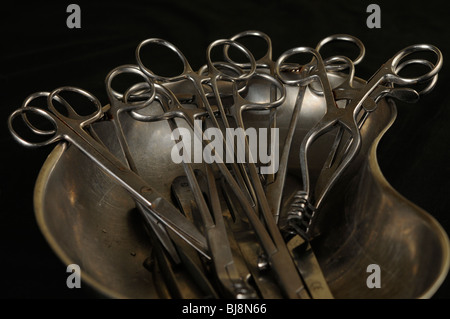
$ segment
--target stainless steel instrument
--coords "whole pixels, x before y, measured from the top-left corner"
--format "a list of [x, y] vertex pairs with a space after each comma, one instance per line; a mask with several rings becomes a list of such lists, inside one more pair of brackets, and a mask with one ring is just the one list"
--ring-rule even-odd
[[[179, 49], [166, 40], [154, 38], [141, 42], [135, 51], [136, 63], [117, 67], [108, 74], [105, 80], [109, 103], [104, 105], [94, 96], [85, 90], [69, 86], [30, 95], [8, 119], [8, 126], [14, 138], [24, 146], [36, 147], [59, 142], [45, 163], [36, 184], [35, 205], [37, 220], [50, 245], [65, 263], [76, 263], [82, 267], [84, 280], [106, 296], [121, 298], [426, 298], [433, 294], [447, 275], [450, 263], [450, 247], [447, 234], [432, 217], [395, 192], [384, 179], [377, 164], [376, 149], [378, 142], [395, 118], [397, 112], [391, 98], [412, 102], [433, 89], [442, 65], [442, 54], [435, 46], [422, 44], [407, 47], [393, 56], [367, 82], [356, 77], [355, 66], [364, 58], [365, 48], [361, 41], [353, 36], [340, 34], [324, 38], [315, 48], [297, 47], [286, 51], [275, 61], [272, 57], [272, 43], [269, 35], [251, 29], [212, 43], [206, 49], [206, 65], [195, 72]], [[272, 150], [278, 135], [282, 144], [274, 146], [282, 155], [273, 172], [263, 173], [248, 136], [237, 134], [235, 143], [230, 130], [271, 129], [275, 132], [264, 146]], [[141, 53], [151, 45], [162, 46], [175, 53], [183, 65], [183, 72], [174, 76], [161, 76], [153, 72], [144, 61]], [[324, 46], [333, 41], [347, 41], [360, 49], [355, 60], [339, 54], [325, 58], [320, 53]], [[209, 154], [215, 161], [191, 162], [189, 140], [173, 134], [183, 128], [201, 143], [202, 155]], [[382, 271], [383, 289], [371, 289], [366, 286], [367, 266], [376, 263]], [[240, 41], [247, 37], [258, 37], [267, 43], [267, 50], [258, 60]], [[130, 84], [122, 93], [112, 89], [120, 74], [136, 74], [141, 80]], [[399, 75], [412, 65], [423, 65], [428, 71], [417, 76]], [[297, 54], [311, 55], [311, 61], [304, 65], [287, 61]], [[433, 53], [437, 59], [406, 58], [421, 50]], [[238, 50], [247, 61], [238, 63], [230, 57], [230, 49]], [[213, 61], [212, 50], [221, 47], [224, 59]], [[86, 116], [81, 109], [91, 104], [95, 110]], [[174, 161], [172, 152], [183, 154], [181, 164]], [[222, 156], [217, 143], [233, 156]], [[70, 93], [78, 98], [73, 103]], [[235, 153], [242, 149], [244, 157]]]

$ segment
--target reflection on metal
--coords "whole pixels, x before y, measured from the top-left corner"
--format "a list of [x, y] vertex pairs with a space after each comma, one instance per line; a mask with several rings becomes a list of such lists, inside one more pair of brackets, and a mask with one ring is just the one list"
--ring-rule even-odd
[[[449, 241], [446, 233], [435, 219], [397, 193], [384, 178], [377, 164], [376, 149], [379, 141], [397, 116], [393, 98], [412, 103], [433, 89], [442, 65], [442, 54], [436, 47], [424, 44], [407, 47], [393, 56], [367, 81], [355, 78], [355, 66], [364, 57], [365, 49], [361, 41], [349, 35], [334, 35], [321, 40], [316, 48], [300, 47], [288, 50], [276, 61], [272, 61], [271, 40], [263, 32], [247, 31], [228, 39], [214, 41], [207, 49], [207, 64], [197, 72], [193, 71], [183, 54], [172, 43], [156, 38], [143, 41], [136, 50], [137, 65], [123, 65], [108, 73], [106, 84], [110, 104], [103, 107], [97, 98], [85, 90], [73, 87], [62, 87], [50, 92], [38, 92], [29, 96], [7, 121], [15, 140], [26, 146], [36, 147], [60, 141], [43, 166], [36, 185], [34, 200], [38, 223], [51, 246], [65, 263], [79, 265], [85, 282], [108, 298], [302, 298], [430, 298], [446, 277], [449, 267]], [[165, 77], [153, 73], [141, 59], [142, 48], [150, 44], [163, 46], [181, 59], [185, 69], [179, 76]], [[172, 157], [174, 151], [186, 155], [184, 135], [174, 142], [173, 133], [180, 129], [195, 134], [203, 156], [207, 150], [216, 162], [178, 162]], [[266, 158], [269, 144], [271, 151], [270, 167], [279, 167], [278, 171], [263, 170], [264, 160], [256, 161], [251, 137], [244, 135], [229, 139], [228, 130], [254, 128], [253, 142], [261, 139], [267, 127], [273, 129], [271, 143], [258, 144], [259, 155]], [[355, 61], [340, 55], [322, 59], [320, 50], [327, 42], [344, 41], [358, 47], [359, 53]], [[94, 113], [82, 117], [63, 96], [68, 92], [79, 94], [95, 107]], [[123, 94], [113, 90], [111, 83], [115, 77], [124, 73], [138, 75], [145, 81], [131, 85]], [[248, 36], [263, 39], [268, 46], [265, 55], [257, 60], [240, 41]], [[403, 68], [418, 64], [426, 67], [426, 74], [409, 78], [399, 75]], [[24, 138], [14, 125], [20, 120], [41, 140], [37, 142]], [[432, 51], [436, 61], [405, 58], [418, 51]], [[228, 54], [230, 46], [242, 52], [248, 61], [236, 64]], [[212, 62], [211, 52], [214, 47], [222, 47], [226, 62]], [[286, 61], [299, 54], [311, 55], [311, 62], [302, 65]], [[32, 122], [31, 114], [47, 121], [54, 129], [43, 130]], [[32, 101], [46, 97], [48, 110], [34, 107]], [[244, 150], [245, 163], [237, 162], [236, 149]], [[227, 162], [223, 160], [215, 142], [226, 148]], [[217, 130], [213, 140], [205, 128]], [[368, 269], [375, 265], [376, 273], [368, 277]], [[410, 86], [419, 84], [425, 88], [419, 92]]]
[[[449, 242], [446, 233], [434, 218], [397, 193], [384, 178], [377, 164], [376, 149], [377, 143], [396, 117], [395, 104], [383, 99], [362, 129], [362, 148], [342, 180], [336, 184], [323, 206], [316, 230], [320, 235], [310, 242], [334, 298], [430, 298], [446, 277], [449, 266]], [[37, 219], [43, 233], [52, 247], [65, 264], [79, 264], [83, 271], [83, 280], [107, 297], [122, 298], [158, 298], [166, 296], [160, 289], [160, 278], [143, 267], [143, 263], [151, 256], [152, 250], [131, 198], [125, 190], [118, 186], [83, 154], [74, 147], [64, 143], [56, 146], [43, 166], [36, 184], [34, 200]], [[171, 198], [172, 181], [183, 174], [183, 169], [170, 160], [170, 151], [173, 143], [170, 139], [170, 128], [166, 122], [143, 123], [124, 117], [123, 126], [132, 154], [143, 177], [166, 198]], [[307, 102], [299, 119], [289, 160], [288, 174], [280, 223], [284, 223], [290, 199], [301, 186], [300, 169], [297, 156], [302, 138], [324, 113], [324, 101], [308, 89], [305, 96]], [[288, 88], [286, 101], [277, 114], [277, 121], [280, 128], [280, 141], [284, 140], [296, 95], [296, 88]], [[112, 132], [112, 122], [95, 123], [95, 129], [103, 141], [116, 155], [120, 157], [120, 147]], [[366, 285], [366, 266], [373, 263], [381, 265], [383, 289], [368, 289]], [[317, 175], [322, 166], [313, 166], [329, 153], [327, 148], [316, 148], [311, 154], [311, 171]], [[247, 126], [261, 126], [263, 114], [249, 113], [243, 116]], [[335, 136], [324, 136], [323, 143], [330, 145]], [[267, 95], [254, 89], [249, 95]], [[75, 194], [78, 201], [72, 202], [66, 199]], [[247, 236], [253, 246], [257, 245], [256, 239]]]

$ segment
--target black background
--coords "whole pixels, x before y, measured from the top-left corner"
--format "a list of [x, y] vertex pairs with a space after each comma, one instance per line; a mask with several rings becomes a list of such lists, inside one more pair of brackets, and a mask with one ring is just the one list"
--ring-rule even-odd
[[[378, 152], [380, 166], [387, 179], [399, 192], [435, 217], [446, 230], [450, 231], [449, 207], [450, 171], [450, 103], [448, 97], [450, 69], [446, 59], [450, 56], [450, 22], [444, 1], [287, 1], [244, 1], [240, 0], [209, 1], [148, 1], [144, 3], [122, 2], [75, 2], [81, 6], [81, 29], [67, 29], [66, 22], [68, 1], [60, 1], [56, 4], [15, 2], [1, 7], [0, 94], [1, 179], [0, 194], [0, 298], [84, 298], [97, 296], [86, 287], [72, 290], [67, 288], [65, 267], [50, 249], [35, 222], [33, 210], [33, 188], [40, 168], [52, 147], [33, 150], [25, 149], [14, 142], [7, 130], [6, 123], [7, 116], [20, 105], [25, 97], [34, 92], [51, 90], [64, 85], [79, 86], [93, 93], [104, 104], [108, 104], [103, 79], [112, 68], [127, 63], [135, 63], [134, 50], [139, 42], [149, 37], [161, 37], [177, 45], [196, 69], [205, 63], [205, 49], [211, 41], [251, 29], [261, 30], [272, 38], [275, 59], [287, 49], [297, 46], [314, 46], [321, 38], [336, 33], [347, 33], [362, 39], [368, 52], [361, 65], [357, 67], [357, 76], [367, 79], [385, 61], [402, 48], [415, 43], [429, 43], [438, 46], [444, 55], [444, 66], [439, 76], [438, 84], [432, 93], [413, 105], [398, 102], [398, 119], [381, 141]], [[381, 6], [381, 29], [369, 29], [366, 24], [366, 7], [372, 2]], [[450, 286], [448, 278], [433, 298], [450, 298]]]

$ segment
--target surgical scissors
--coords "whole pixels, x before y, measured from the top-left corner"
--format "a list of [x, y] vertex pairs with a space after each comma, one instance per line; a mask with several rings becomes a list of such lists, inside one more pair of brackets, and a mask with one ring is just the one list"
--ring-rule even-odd
[[[89, 92], [79, 88], [66, 86], [58, 88], [49, 93], [47, 99], [48, 110], [31, 106], [22, 107], [13, 112], [8, 119], [8, 127], [14, 139], [21, 144], [28, 147], [38, 147], [48, 145], [58, 141], [65, 140], [73, 144], [111, 176], [113, 180], [126, 189], [134, 199], [138, 201], [160, 221], [181, 237], [206, 257], [209, 258], [209, 254], [206, 239], [189, 220], [184, 217], [172, 204], [165, 199], [152, 187], [138, 175], [123, 165], [113, 154], [94, 138], [86, 132], [85, 127], [100, 119], [103, 115], [103, 109], [98, 99]], [[28, 114], [32, 114], [48, 122], [54, 127], [54, 134], [49, 138], [43, 141], [35, 142], [26, 140], [15, 130], [13, 122], [19, 115], [27, 124]], [[76, 112], [70, 104], [62, 103], [68, 115], [64, 115], [55, 108], [54, 102], [61, 93], [67, 91], [77, 93], [90, 101], [96, 109], [92, 114], [83, 116]]]
[[[305, 136], [300, 147], [300, 160], [303, 184], [303, 190], [298, 192], [296, 206], [288, 218], [290, 224], [305, 240], [309, 240], [309, 233], [317, 210], [325, 196], [334, 185], [339, 177], [356, 155], [361, 145], [361, 136], [357, 120], [357, 115], [363, 107], [363, 104], [379, 86], [388, 83], [403, 85], [413, 85], [429, 81], [438, 73], [442, 66], [442, 54], [435, 46], [424, 44], [410, 46], [398, 52], [381, 67], [353, 97], [345, 108], [338, 108], [330, 85], [327, 78], [325, 66], [319, 54], [315, 52], [317, 75], [322, 88], [326, 104], [326, 113], [322, 118]], [[321, 178], [327, 182], [317, 186], [313, 194], [311, 190], [308, 168], [307, 155], [309, 147], [319, 137], [335, 128], [337, 126], [342, 127], [351, 135], [352, 141], [343, 158], [339, 160], [334, 168], [321, 173]], [[431, 51], [437, 56], [437, 62], [429, 72], [415, 77], [403, 77], [398, 74], [400, 62], [409, 55], [420, 51]], [[301, 48], [294, 48], [281, 55], [277, 63], [282, 64], [289, 56], [305, 50]], [[398, 90], [394, 87], [383, 87], [384, 94], [390, 90]]]
[[[112, 79], [117, 75], [125, 72], [129, 73], [140, 74], [146, 81], [147, 79], [142, 73], [137, 66], [125, 65], [115, 69], [108, 74], [106, 82], [107, 90], [110, 101], [110, 105], [105, 109], [113, 123], [120, 146], [125, 156], [128, 166], [136, 173], [138, 173], [136, 166], [132, 157], [120, 123], [119, 116], [122, 112], [141, 107], [145, 107], [149, 103], [153, 101], [155, 94], [154, 86], [149, 82], [151, 88], [152, 94], [148, 95], [147, 100], [137, 105], [126, 104], [122, 103], [121, 99], [122, 95], [113, 90], [111, 86]], [[164, 229], [160, 227], [151, 213], [145, 211], [144, 207], [138, 202], [136, 202], [138, 210], [149, 228], [149, 231], [153, 231], [172, 258], [177, 265], [181, 262], [177, 252]], [[30, 130], [39, 135], [50, 135], [55, 134], [56, 130], [42, 130], [34, 126], [28, 119], [24, 113], [23, 118]], [[37, 92], [26, 98], [22, 104], [22, 108], [28, 107], [31, 102], [41, 97], [48, 97], [51, 92]], [[55, 100], [62, 104], [68, 110], [70, 106], [61, 96], [55, 96]], [[104, 144], [90, 125], [88, 128], [89, 132], [98, 142]], [[153, 235], [149, 238], [153, 240]]]

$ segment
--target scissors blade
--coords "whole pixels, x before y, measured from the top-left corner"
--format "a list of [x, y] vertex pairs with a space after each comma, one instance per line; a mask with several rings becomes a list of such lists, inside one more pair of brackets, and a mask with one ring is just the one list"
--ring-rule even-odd
[[103, 169], [110, 176], [119, 184], [123, 187], [150, 212], [160, 221], [189, 243], [207, 258], [210, 259], [206, 239], [190, 221], [186, 219], [174, 205], [168, 201], [152, 187], [141, 177], [123, 165], [117, 158], [83, 130], [72, 127], [63, 122], [60, 128], [65, 138], [76, 146], [86, 155]]
[[166, 250], [172, 259], [175, 264], [180, 264], [181, 262], [180, 258], [176, 249], [174, 245], [165, 228], [156, 220], [152, 214], [145, 212], [144, 207], [140, 203], [136, 203], [138, 209], [145, 222], [145, 224], [149, 229], [149, 231], [153, 231], [159, 241]]
[[158, 193], [153, 191], [149, 194], [148, 192], [144, 192], [143, 196], [144, 198], [143, 204], [150, 202], [152, 204], [148, 208], [155, 216], [158, 219], [171, 229], [178, 235], [195, 248], [204, 256], [209, 259], [210, 255], [206, 239], [197, 229], [194, 225], [181, 214], [179, 210]]
[[[145, 227], [147, 227], [149, 232], [153, 231], [163, 246], [169, 254], [172, 259], [176, 264], [180, 264], [181, 261], [179, 256], [172, 241], [163, 225], [160, 224], [151, 213], [146, 213], [144, 207], [138, 202], [136, 202], [136, 207], [145, 223]], [[120, 148], [124, 157], [124, 163], [127, 163], [129, 168], [138, 173], [127, 144], [122, 130], [120, 125], [113, 121], [116, 133], [121, 147]], [[91, 136], [99, 143], [104, 147], [107, 148], [97, 133], [94, 125], [89, 125], [87, 128]], [[118, 121], [118, 118], [115, 120]]]

